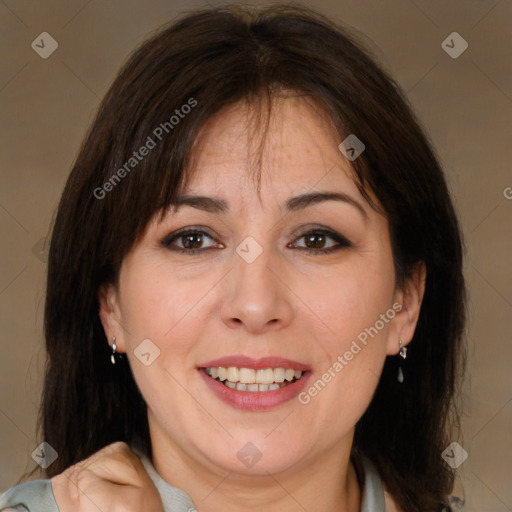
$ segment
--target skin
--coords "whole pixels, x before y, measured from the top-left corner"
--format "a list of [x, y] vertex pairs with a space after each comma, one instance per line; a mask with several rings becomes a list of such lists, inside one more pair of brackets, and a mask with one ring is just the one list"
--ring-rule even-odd
[[154, 484], [137, 455], [132, 452], [127, 444], [123, 442], [115, 442], [105, 447], [83, 461], [70, 467], [51, 480], [52, 490], [60, 512], [113, 512], [117, 511], [132, 512], [143, 510], [147, 512], [162, 512], [162, 501]]
[[[368, 205], [353, 181], [350, 164], [337, 147], [340, 141], [324, 113], [307, 98], [290, 93], [274, 101], [268, 132], [262, 140], [251, 123], [251, 108], [242, 102], [224, 110], [205, 125], [197, 148], [187, 194], [220, 197], [230, 205], [227, 213], [210, 213], [187, 206], [169, 210], [161, 223], [156, 217], [148, 226], [142, 238], [123, 261], [117, 286], [103, 287], [100, 293], [100, 315], [107, 337], [116, 336], [117, 350], [127, 354], [137, 383], [147, 403], [154, 467], [167, 482], [186, 491], [202, 512], [246, 510], [286, 511], [309, 510], [360, 511], [361, 490], [349, 458], [355, 425], [372, 399], [386, 356], [398, 354], [400, 338], [406, 345], [413, 336], [424, 291], [425, 269], [420, 265], [402, 289], [395, 288], [395, 275], [387, 219]], [[216, 357], [241, 354], [253, 357], [279, 356], [307, 363], [313, 368], [312, 384], [347, 350], [359, 333], [371, 326], [396, 303], [403, 305], [401, 311], [305, 406], [294, 399], [265, 412], [240, 411], [219, 400], [204, 383], [196, 367]], [[365, 214], [347, 202], [325, 201], [295, 212], [285, 212], [284, 201], [293, 196], [319, 190], [345, 193], [360, 204]], [[323, 226], [346, 237], [352, 244], [329, 254], [308, 254], [308, 237], [301, 236]], [[192, 241], [204, 252], [192, 256], [170, 250], [184, 245], [188, 239], [177, 238], [171, 247], [161, 246], [160, 240], [184, 227], [201, 228], [209, 234]], [[150, 367], [142, 364], [133, 354], [137, 346], [148, 337], [161, 351]], [[249, 235], [264, 249], [261, 255], [249, 265], [234, 250]], [[249, 441], [263, 454], [255, 465], [247, 469], [236, 454]], [[250, 174], [261, 156], [262, 185], [260, 198]], [[328, 236], [323, 243], [309, 242], [309, 247], [326, 248], [340, 245]]]

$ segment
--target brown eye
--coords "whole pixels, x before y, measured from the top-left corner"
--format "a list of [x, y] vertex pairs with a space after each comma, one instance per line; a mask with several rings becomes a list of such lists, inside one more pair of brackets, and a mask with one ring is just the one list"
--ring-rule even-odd
[[[304, 239], [305, 241], [305, 247], [297, 246], [294, 242], [294, 246], [312, 253], [326, 254], [343, 248], [351, 247], [352, 244], [343, 236], [333, 231], [321, 229], [322, 230], [316, 229], [307, 232], [299, 236], [297, 240]], [[337, 245], [326, 247], [325, 246], [329, 239], [337, 242]]]
[[309, 234], [304, 236], [305, 241], [307, 248], [318, 249], [322, 249], [326, 242], [326, 235], [319, 233], [315, 233], [313, 234]]
[[181, 235], [180, 239], [182, 240], [184, 248], [189, 249], [196, 249], [201, 247], [199, 247], [202, 243], [202, 239], [203, 235], [202, 234], [194, 233], [193, 233], [185, 235]]
[[162, 240], [160, 244], [172, 250], [175, 250], [183, 253], [192, 254], [201, 253], [214, 246], [202, 247], [205, 237], [212, 239], [210, 235], [204, 231], [189, 229], [172, 234]]

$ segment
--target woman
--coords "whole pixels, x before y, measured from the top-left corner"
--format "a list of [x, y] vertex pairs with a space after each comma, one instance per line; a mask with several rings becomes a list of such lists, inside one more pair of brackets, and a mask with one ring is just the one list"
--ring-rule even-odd
[[70, 175], [58, 209], [50, 249], [45, 316], [48, 361], [41, 414], [43, 438], [58, 455], [45, 472], [50, 479], [21, 484], [2, 495], [1, 508], [24, 504], [29, 511], [146, 510], [186, 511], [251, 510], [447, 511], [455, 474], [440, 456], [451, 440], [458, 415], [454, 400], [464, 364], [463, 334], [465, 307], [461, 235], [443, 173], [399, 88], [347, 34], [313, 11], [283, 6], [257, 10], [228, 7], [191, 13], [157, 34], [133, 54], [107, 93]]

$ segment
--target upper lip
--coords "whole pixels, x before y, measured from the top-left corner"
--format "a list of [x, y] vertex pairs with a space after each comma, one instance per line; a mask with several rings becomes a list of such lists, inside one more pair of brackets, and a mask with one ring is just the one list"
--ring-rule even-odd
[[242, 355], [234, 355], [232, 356], [227, 356], [206, 362], [198, 366], [198, 368], [225, 367], [232, 367], [257, 369], [278, 368], [293, 369], [303, 371], [309, 371], [311, 367], [303, 363], [285, 358], [273, 356], [270, 356], [257, 359]]

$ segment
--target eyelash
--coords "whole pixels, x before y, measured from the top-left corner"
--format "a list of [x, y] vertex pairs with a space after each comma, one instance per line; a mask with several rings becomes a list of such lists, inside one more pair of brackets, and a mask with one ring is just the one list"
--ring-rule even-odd
[[[326, 255], [341, 249], [352, 247], [350, 241], [343, 236], [331, 230], [320, 228], [310, 230], [298, 235], [297, 240], [301, 239], [307, 235], [316, 234], [320, 234], [325, 235], [331, 238], [339, 244], [338, 246], [331, 247], [324, 249], [313, 249], [305, 247], [299, 247], [298, 249], [303, 250], [311, 254], [319, 254]], [[208, 233], [202, 230], [186, 228], [186, 229], [174, 233], [167, 236], [161, 241], [161, 245], [173, 251], [193, 256], [214, 248], [194, 249], [185, 249], [178, 247], [170, 247], [175, 240], [190, 234], [195, 234], [204, 235], [213, 239]]]

